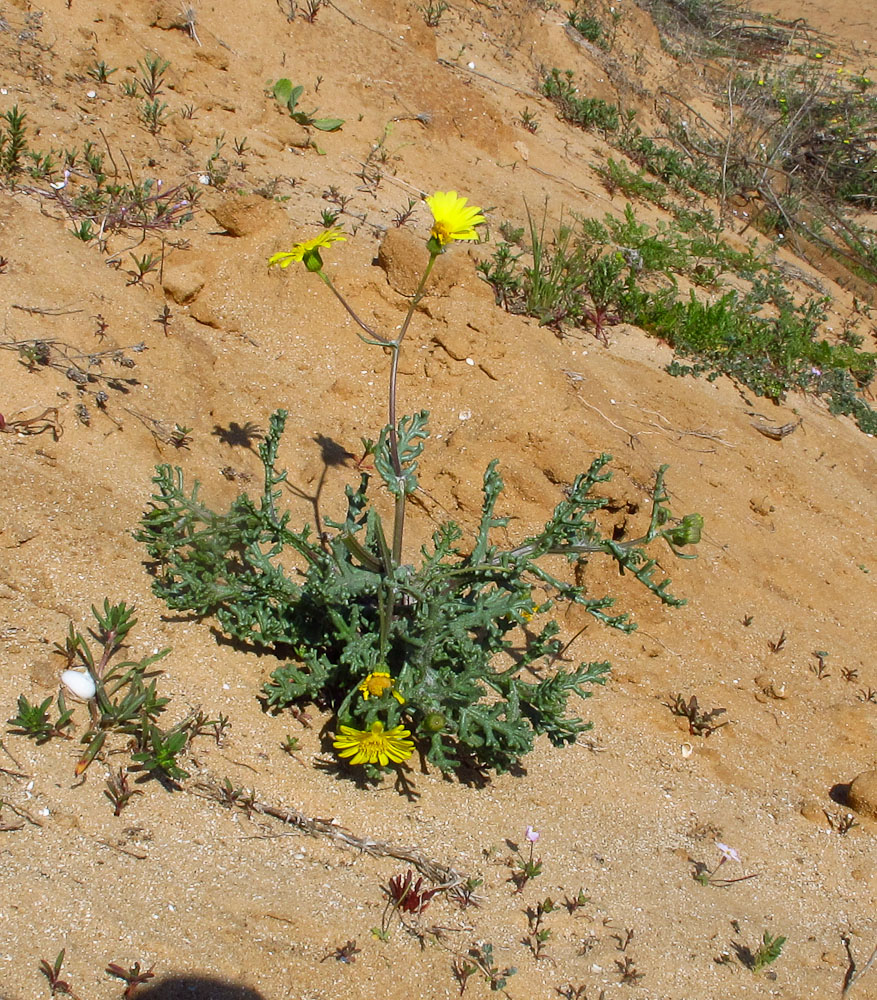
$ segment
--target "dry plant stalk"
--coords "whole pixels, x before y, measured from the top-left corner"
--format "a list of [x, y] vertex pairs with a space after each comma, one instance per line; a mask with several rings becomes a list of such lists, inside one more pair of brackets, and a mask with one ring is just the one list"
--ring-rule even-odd
[[425, 876], [445, 890], [466, 883], [466, 878], [450, 867], [428, 858], [418, 849], [401, 846], [367, 837], [358, 837], [332, 821], [309, 817], [295, 809], [271, 806], [256, 799], [253, 792], [245, 798], [231, 799], [220, 784], [214, 781], [199, 781], [194, 784], [195, 794], [232, 806], [236, 806], [249, 815], [253, 812], [275, 818], [286, 824], [293, 826], [314, 837], [324, 837], [336, 843], [376, 857], [390, 857], [409, 863]]

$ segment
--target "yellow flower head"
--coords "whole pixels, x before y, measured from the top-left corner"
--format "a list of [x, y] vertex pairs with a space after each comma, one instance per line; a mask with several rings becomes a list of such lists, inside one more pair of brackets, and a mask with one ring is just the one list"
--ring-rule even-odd
[[458, 196], [456, 191], [443, 192], [439, 191], [425, 199], [433, 215], [433, 225], [431, 231], [431, 237], [439, 249], [456, 240], [478, 240], [478, 233], [474, 227], [486, 221], [479, 207], [467, 205], [467, 198]]
[[333, 742], [340, 758], [350, 758], [351, 764], [378, 764], [385, 767], [388, 762], [401, 763], [410, 756], [414, 748], [414, 743], [409, 738], [410, 732], [401, 725], [385, 732], [381, 721], [375, 721], [369, 730], [361, 731], [341, 724], [340, 733]]
[[405, 700], [395, 688], [395, 683], [389, 672], [383, 671], [374, 671], [368, 675], [358, 688], [363, 695], [364, 700], [368, 700], [369, 696], [380, 697], [389, 689], [392, 695], [400, 704], [404, 704]]
[[346, 237], [341, 229], [337, 228], [326, 230], [313, 239], [294, 245], [290, 251], [277, 253], [271, 256], [268, 262], [269, 266], [278, 265], [282, 268], [287, 268], [292, 262], [304, 262], [309, 271], [319, 271], [322, 267], [322, 260], [318, 249], [338, 241], [345, 241]]

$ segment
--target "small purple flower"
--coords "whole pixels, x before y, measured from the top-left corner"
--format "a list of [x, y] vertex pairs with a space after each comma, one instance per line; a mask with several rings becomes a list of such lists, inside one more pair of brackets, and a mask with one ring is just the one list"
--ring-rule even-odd
[[531, 826], [527, 826], [525, 833], [525, 837], [532, 845], [539, 841], [540, 833]]
[[722, 855], [722, 861], [731, 860], [741, 862], [740, 856], [736, 849], [733, 848], [720, 842], [716, 842], [716, 845]]

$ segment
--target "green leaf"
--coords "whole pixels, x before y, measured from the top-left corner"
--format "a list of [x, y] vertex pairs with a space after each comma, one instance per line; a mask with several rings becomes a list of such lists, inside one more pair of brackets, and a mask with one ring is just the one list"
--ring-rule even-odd
[[311, 119], [310, 124], [317, 129], [326, 132], [333, 132], [339, 130], [345, 122], [345, 119], [334, 118], [322, 118], [318, 119]]
[[290, 79], [282, 78], [277, 80], [273, 87], [273, 95], [278, 102], [287, 106], [293, 89]]

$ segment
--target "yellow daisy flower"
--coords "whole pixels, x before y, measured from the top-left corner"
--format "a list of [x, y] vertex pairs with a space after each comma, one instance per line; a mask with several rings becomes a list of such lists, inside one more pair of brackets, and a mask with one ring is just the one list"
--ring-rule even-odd
[[383, 671], [374, 671], [367, 676], [358, 688], [363, 695], [364, 700], [368, 700], [369, 696], [380, 697], [389, 689], [394, 698], [401, 704], [406, 703], [404, 699], [395, 688], [395, 683], [389, 672]]
[[479, 235], [474, 227], [486, 221], [479, 207], [467, 205], [467, 198], [458, 196], [456, 191], [443, 192], [439, 191], [425, 199], [433, 215], [433, 225], [431, 231], [432, 238], [441, 249], [455, 240], [476, 240]]
[[414, 749], [414, 743], [409, 739], [410, 731], [399, 725], [385, 732], [381, 721], [375, 721], [369, 730], [363, 731], [342, 725], [339, 727], [340, 733], [333, 742], [340, 758], [350, 758], [350, 763], [355, 764], [378, 763], [382, 766], [386, 766], [388, 762], [401, 763], [409, 757]]
[[337, 228], [326, 230], [313, 239], [299, 243], [293, 246], [290, 251], [277, 253], [271, 256], [268, 262], [269, 266], [278, 265], [282, 268], [287, 268], [292, 262], [304, 262], [309, 271], [319, 271], [322, 267], [322, 260], [318, 249], [338, 241], [345, 241], [346, 237], [341, 229]]

